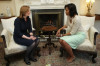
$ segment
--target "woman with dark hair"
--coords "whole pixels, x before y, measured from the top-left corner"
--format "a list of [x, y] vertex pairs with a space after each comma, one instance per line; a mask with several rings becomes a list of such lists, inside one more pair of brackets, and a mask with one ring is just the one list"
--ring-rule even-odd
[[31, 60], [35, 62], [38, 60], [34, 58], [33, 55], [35, 51], [35, 50], [37, 47], [39, 42], [38, 38], [33, 36], [32, 28], [31, 25], [31, 21], [29, 17], [30, 13], [30, 9], [29, 6], [22, 6], [20, 9], [20, 13], [19, 17], [16, 18], [14, 24], [15, 29], [14, 27], [14, 33], [13, 37], [15, 42], [18, 44], [25, 46], [27, 46], [27, 48], [24, 59], [25, 63], [29, 65], [31, 64], [30, 61]]
[[[72, 3], [65, 5], [65, 7], [67, 18], [67, 24], [65, 25], [57, 31], [56, 35], [61, 38], [60, 39], [59, 41], [60, 43], [68, 53], [69, 55], [67, 59], [68, 62], [72, 62], [75, 58], [74, 54], [73, 53], [72, 49], [76, 49], [78, 45], [79, 45], [83, 42], [84, 42], [86, 36], [82, 26], [81, 23], [80, 18], [79, 18], [75, 4]], [[63, 29], [66, 28], [68, 29], [66, 33], [67, 34], [62, 34], [62, 36], [60, 35], [60, 31]]]

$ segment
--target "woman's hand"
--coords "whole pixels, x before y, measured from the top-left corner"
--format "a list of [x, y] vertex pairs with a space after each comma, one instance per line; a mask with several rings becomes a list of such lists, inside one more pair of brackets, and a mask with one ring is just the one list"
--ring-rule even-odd
[[60, 34], [56, 34], [57, 37], [61, 37], [61, 35]]
[[56, 36], [61, 37], [60, 33], [60, 29], [61, 30], [65, 28], [67, 28], [67, 26], [65, 25], [57, 31]]
[[33, 33], [31, 32], [30, 31], [30, 35], [33, 36]]
[[59, 29], [56, 34], [56, 36], [60, 37], [60, 29]]
[[25, 38], [28, 39], [32, 39], [29, 37]]
[[68, 36], [72, 34], [69, 33], [65, 33], [67, 34], [62, 34], [62, 36]]
[[36, 38], [37, 37], [31, 36], [30, 35], [30, 39], [35, 40]]
[[28, 39], [32, 39], [31, 38], [26, 36], [27, 35], [23, 35], [22, 38]]
[[62, 36], [66, 36], [66, 34], [62, 34]]

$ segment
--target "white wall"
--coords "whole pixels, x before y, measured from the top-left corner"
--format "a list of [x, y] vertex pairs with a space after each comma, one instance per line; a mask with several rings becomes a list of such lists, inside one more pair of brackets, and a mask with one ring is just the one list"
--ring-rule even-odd
[[16, 16], [19, 16], [20, 8], [23, 4], [24, 6], [24, 0], [15, 0], [15, 6], [16, 12]]
[[71, 2], [75, 4], [77, 9], [77, 11], [80, 15], [80, 7], [81, 3], [80, 5], [81, 0], [71, 0]]
[[9, 16], [7, 14], [7, 10], [6, 10], [8, 6], [10, 8], [11, 14], [12, 15], [16, 15], [15, 2], [16, 1], [12, 0], [10, 1], [0, 1], [0, 14], [3, 13], [4, 13], [5, 16]]
[[[27, 3], [28, 4], [33, 5], [31, 4], [36, 5], [42, 4], [40, 2], [40, 0], [12, 0], [10, 1], [0, 1], [0, 13], [3, 13], [7, 16], [6, 8], [9, 7], [10, 7], [11, 11], [12, 16], [13, 15], [17, 15], [18, 16], [19, 15], [19, 11], [21, 6]], [[85, 1], [87, 0], [69, 0], [72, 2], [76, 4], [77, 8], [79, 14], [85, 15], [87, 12], [86, 2]], [[95, 2], [91, 11], [91, 13], [100, 14], [100, 6], [99, 8], [100, 4], [100, 0], [95, 0]], [[63, 2], [63, 0], [54, 0], [56, 4], [57, 3], [58, 3], [58, 5], [60, 1]], [[65, 5], [65, 2], [64, 3]], [[59, 2], [58, 2], [58, 1], [59, 1]]]
[[100, 0], [95, 0], [95, 2], [93, 6], [94, 8], [94, 10], [96, 14], [100, 14]]

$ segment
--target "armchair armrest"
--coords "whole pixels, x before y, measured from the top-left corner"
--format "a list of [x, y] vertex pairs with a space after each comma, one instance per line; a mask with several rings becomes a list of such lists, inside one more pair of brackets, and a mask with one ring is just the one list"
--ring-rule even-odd
[[4, 28], [1, 34], [2, 39], [3, 38], [4, 47], [6, 48], [7, 47], [10, 40], [9, 36], [9, 32], [5, 29]]
[[6, 35], [7, 35], [7, 30], [5, 29], [3, 29], [2, 33], [1, 31], [1, 36]]
[[93, 26], [91, 28], [90, 27], [89, 38], [92, 44], [96, 45], [96, 37], [98, 34], [98, 30], [94, 27]]
[[32, 27], [32, 31], [34, 36], [36, 35], [36, 31], [35, 28]]
[[34, 27], [33, 29], [32, 27], [32, 31], [35, 31]]

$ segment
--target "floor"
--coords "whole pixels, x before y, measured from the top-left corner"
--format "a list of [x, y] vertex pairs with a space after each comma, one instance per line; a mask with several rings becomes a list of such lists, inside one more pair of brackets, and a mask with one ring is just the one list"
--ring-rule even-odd
[[[60, 46], [59, 42], [55, 42], [53, 43], [57, 45], [57, 48], [56, 49], [51, 46], [50, 48], [52, 48], [51, 55], [49, 55], [49, 51], [48, 48], [43, 48], [43, 46], [44, 46], [46, 42], [40, 42], [39, 45], [41, 52], [40, 50], [41, 57], [37, 57], [36, 55], [35, 59], [36, 57], [38, 61], [36, 62], [32, 62], [31, 60], [31, 65], [26, 65], [24, 61], [23, 62], [24, 55], [20, 55], [12, 56], [12, 58], [10, 58], [11, 62], [10, 66], [48, 66], [46, 65], [51, 66], [100, 66], [100, 62], [99, 64], [100, 58], [100, 51], [97, 52], [98, 56], [97, 54], [97, 58], [95, 58], [97, 62], [98, 63], [92, 63], [91, 61], [91, 57], [88, 53], [82, 52], [73, 51], [76, 58], [75, 59], [72, 63], [68, 63], [66, 60], [66, 58], [68, 54], [65, 52], [64, 51], [64, 56], [63, 57], [59, 57], [60, 53], [59, 48], [60, 50], [61, 44]], [[1, 58], [0, 59], [0, 63], [1, 65], [0, 66], [5, 66], [6, 62], [3, 58]], [[2, 52], [1, 49], [0, 52]], [[2, 54], [0, 57], [2, 56], [3, 57]]]

